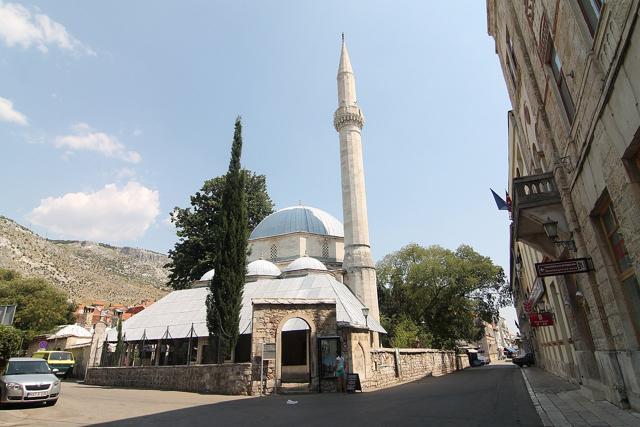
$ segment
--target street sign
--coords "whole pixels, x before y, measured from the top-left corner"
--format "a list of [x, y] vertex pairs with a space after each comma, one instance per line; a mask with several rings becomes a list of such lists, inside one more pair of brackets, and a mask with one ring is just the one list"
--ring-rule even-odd
[[587, 272], [591, 271], [593, 268], [591, 258], [578, 258], [574, 259], [537, 263], [535, 265], [536, 270], [538, 277], [542, 277], [563, 275]]
[[533, 327], [549, 326], [553, 326], [554, 322], [553, 313], [547, 312], [541, 312], [537, 313], [531, 313], [529, 318], [530, 324]]
[[39, 344], [39, 349], [46, 349], [48, 344], [47, 341], [40, 341]]

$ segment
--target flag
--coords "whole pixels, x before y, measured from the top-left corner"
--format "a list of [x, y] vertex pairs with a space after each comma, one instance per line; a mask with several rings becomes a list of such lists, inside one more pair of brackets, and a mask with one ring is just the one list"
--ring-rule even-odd
[[492, 193], [497, 206], [498, 210], [506, 210], [510, 211], [510, 205], [493, 191], [494, 190], [490, 189], [491, 193]]

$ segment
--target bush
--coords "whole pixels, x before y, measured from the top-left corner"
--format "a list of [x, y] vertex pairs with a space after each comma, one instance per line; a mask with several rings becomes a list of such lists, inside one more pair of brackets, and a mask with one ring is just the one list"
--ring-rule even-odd
[[4, 325], [0, 325], [0, 366], [4, 367], [9, 358], [18, 354], [19, 353], [23, 338], [21, 332], [13, 327]]

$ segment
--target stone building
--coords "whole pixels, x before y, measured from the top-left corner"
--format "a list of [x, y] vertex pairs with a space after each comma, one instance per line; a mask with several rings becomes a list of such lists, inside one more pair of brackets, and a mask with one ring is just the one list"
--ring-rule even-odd
[[[494, 39], [512, 106], [509, 116], [509, 186], [512, 197], [511, 256], [511, 279], [524, 345], [535, 351], [538, 363], [550, 371], [582, 385], [584, 391], [622, 407], [640, 408], [640, 292], [638, 276], [640, 260], [640, 31], [637, 26], [640, 2], [633, 0], [602, 1], [598, 0], [487, 0], [488, 32]], [[585, 258], [580, 267], [591, 267], [589, 272], [539, 277], [534, 263]], [[552, 316], [553, 326], [532, 327], [532, 321], [542, 319], [542, 314], [531, 317], [527, 312], [543, 312]]]
[[[306, 206], [294, 206], [279, 210], [261, 221], [252, 232], [249, 240], [250, 252], [240, 318], [240, 338], [232, 355], [234, 363], [251, 363], [251, 393], [285, 387], [290, 383], [303, 384], [306, 389], [335, 389], [335, 371], [336, 355], [343, 354], [348, 370], [359, 374], [362, 381], [373, 375], [371, 349], [379, 346], [379, 333], [387, 333], [380, 324], [375, 271], [370, 249], [361, 138], [364, 116], [356, 101], [355, 79], [346, 46], [343, 39], [337, 79], [338, 87], [338, 107], [333, 118], [334, 127], [339, 134], [344, 225], [333, 216], [319, 209]], [[122, 336], [127, 344], [123, 353], [109, 352], [109, 346], [104, 346], [103, 365], [152, 366], [194, 364], [205, 364], [212, 361], [206, 318], [206, 299], [209, 292], [208, 285], [216, 272], [210, 270], [191, 289], [175, 291], [123, 323]], [[263, 360], [263, 348], [276, 350], [273, 357]], [[442, 366], [450, 366], [456, 355], [447, 354]], [[117, 340], [117, 331], [112, 329], [107, 336], [110, 343]]]

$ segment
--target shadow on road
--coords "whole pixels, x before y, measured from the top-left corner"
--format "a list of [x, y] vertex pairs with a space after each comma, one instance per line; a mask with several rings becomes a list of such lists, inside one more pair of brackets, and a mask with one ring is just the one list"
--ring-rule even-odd
[[[121, 420], [99, 425], [108, 426], [203, 426], [219, 425], [248, 426], [278, 426], [282, 425], [327, 426], [391, 425], [395, 427], [414, 425], [460, 426], [514, 425], [541, 426], [541, 422], [531, 402], [519, 369], [511, 365], [491, 365], [437, 377], [429, 377], [407, 384], [373, 392], [346, 395], [330, 393], [295, 396], [271, 396], [206, 405]], [[286, 404], [289, 399], [297, 401], [297, 405]]]

